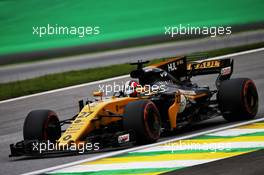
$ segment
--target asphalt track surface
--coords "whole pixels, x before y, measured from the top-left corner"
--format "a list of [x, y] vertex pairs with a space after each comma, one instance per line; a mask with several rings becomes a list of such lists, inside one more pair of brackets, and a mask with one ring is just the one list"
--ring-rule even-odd
[[[22, 139], [22, 130], [24, 118], [31, 109], [53, 109], [58, 113], [61, 119], [67, 118], [78, 112], [78, 100], [89, 96], [93, 90], [98, 90], [98, 84], [94, 84], [94, 85], [61, 91], [44, 95], [36, 96], [8, 102], [4, 103], [0, 103], [0, 110], [1, 114], [0, 121], [0, 174], [19, 174], [63, 164], [105, 153], [90, 154], [75, 156], [62, 157], [39, 159], [26, 159], [8, 158], [9, 152], [9, 144], [13, 143]], [[263, 79], [264, 71], [264, 58], [263, 60], [264, 51], [257, 52], [233, 57], [235, 61], [233, 78], [238, 77], [248, 77], [254, 80], [258, 89], [260, 99], [259, 110], [259, 116], [263, 116], [264, 112], [264, 104], [263, 100], [264, 94], [264, 83]], [[201, 123], [196, 125], [187, 131], [182, 131], [175, 135], [166, 137], [161, 139], [162, 140], [168, 139], [195, 133], [215, 128], [229, 125], [235, 123], [227, 123], [221, 116]], [[199, 84], [205, 84], [210, 86], [214, 85], [215, 76], [211, 75], [210, 76], [194, 77], [193, 81], [199, 81]], [[115, 83], [119, 83], [127, 79], [121, 79]], [[108, 84], [113, 84], [113, 82], [108, 82]]]
[[191, 53], [230, 47], [238, 46], [261, 42], [264, 42], [264, 30], [258, 30], [260, 31], [246, 32], [240, 33], [227, 36], [200, 39], [160, 44], [150, 45], [152, 46], [137, 47], [112, 51], [107, 51], [99, 53], [91, 54], [86, 54], [77, 56], [65, 57], [62, 59], [57, 59], [38, 62], [25, 64], [20, 64], [8, 66], [0, 66], [0, 83], [26, 79], [54, 73], [98, 67], [131, 62], [139, 59], [146, 60], [158, 58], [169, 57], [177, 55], [183, 55]]

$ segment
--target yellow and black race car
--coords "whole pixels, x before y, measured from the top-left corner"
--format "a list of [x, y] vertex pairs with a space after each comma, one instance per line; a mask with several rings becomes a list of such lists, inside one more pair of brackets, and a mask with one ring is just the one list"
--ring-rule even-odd
[[[227, 121], [232, 121], [252, 119], [256, 116], [258, 109], [258, 95], [256, 87], [253, 81], [247, 78], [242, 78], [230, 79], [233, 71], [233, 59], [203, 60], [191, 62], [187, 62], [186, 57], [169, 58], [161, 63], [143, 67], [146, 62], [138, 61], [132, 65], [137, 65], [137, 69], [132, 71], [130, 75], [133, 80], [127, 83], [123, 89], [119, 92], [114, 93], [112, 97], [103, 97], [103, 92], [93, 92], [96, 100], [90, 101], [79, 101], [80, 113], [67, 120], [59, 121], [57, 114], [50, 110], [37, 110], [31, 111], [25, 119], [23, 131], [24, 140], [10, 146], [11, 152], [11, 156], [23, 156], [21, 155], [37, 156], [58, 153], [80, 153], [98, 150], [110, 148], [120, 148], [137, 144], [142, 144], [153, 143], [159, 139], [161, 132], [169, 132], [188, 125], [214, 117], [222, 115]], [[191, 82], [191, 77], [206, 74], [219, 74], [215, 83], [216, 87], [213, 91], [208, 87], [201, 87], [196, 84]], [[63, 132], [61, 126], [63, 125], [68, 126]]]

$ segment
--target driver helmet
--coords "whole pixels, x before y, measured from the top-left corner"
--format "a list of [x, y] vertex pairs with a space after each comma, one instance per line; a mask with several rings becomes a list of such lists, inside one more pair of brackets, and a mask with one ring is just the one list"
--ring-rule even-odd
[[129, 80], [131, 81], [127, 81], [125, 84], [125, 94], [126, 94], [131, 97], [137, 97], [138, 95], [138, 93], [136, 89], [138, 87], [139, 83], [133, 80]]

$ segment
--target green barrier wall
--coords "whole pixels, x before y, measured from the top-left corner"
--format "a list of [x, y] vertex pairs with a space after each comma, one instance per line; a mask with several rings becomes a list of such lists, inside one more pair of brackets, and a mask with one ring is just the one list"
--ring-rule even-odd
[[[198, 26], [229, 25], [234, 25], [260, 22], [264, 21], [264, 0], [205, 0], [201, 1], [197, 0], [156, 0], [95, 0], [84, 0], [80, 1], [60, 0], [17, 0], [0, 1], [0, 54], [4, 54], [42, 50], [52, 48], [59, 48], [111, 41], [115, 41], [154, 35], [158, 35], [164, 33], [164, 26], [174, 26], [180, 24], [188, 24]], [[100, 26], [100, 35], [91, 35], [81, 38], [75, 35], [58, 35], [38, 37], [37, 35], [33, 35], [33, 26], [47, 26], [47, 24], [63, 26]]]

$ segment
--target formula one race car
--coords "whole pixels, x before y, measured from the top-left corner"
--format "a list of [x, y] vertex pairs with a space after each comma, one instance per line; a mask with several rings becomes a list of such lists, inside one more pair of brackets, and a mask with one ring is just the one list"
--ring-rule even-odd
[[[256, 115], [258, 110], [258, 95], [256, 87], [253, 81], [247, 78], [242, 78], [230, 79], [233, 71], [233, 59], [204, 60], [187, 62], [186, 57], [179, 57], [175, 58], [170, 58], [163, 62], [145, 67], [142, 65], [148, 62], [139, 61], [131, 65], [137, 65], [137, 69], [132, 71], [130, 75], [133, 80], [129, 81], [121, 91], [114, 93], [112, 97], [103, 97], [103, 92], [94, 92], [95, 101], [79, 101], [80, 113], [67, 120], [59, 121], [57, 114], [50, 110], [37, 110], [31, 111], [25, 119], [23, 131], [24, 140], [10, 146], [11, 152], [11, 156], [19, 156], [23, 155], [36, 156], [58, 153], [72, 152], [79, 153], [93, 151], [109, 148], [124, 147], [135, 144], [142, 144], [153, 143], [159, 139], [161, 132], [169, 132], [197, 122], [221, 115], [228, 121], [233, 121], [253, 119]], [[192, 76], [204, 75], [208, 74], [219, 74], [215, 83], [216, 87], [213, 91], [208, 87], [201, 87], [191, 81]], [[60, 126], [69, 124], [66, 130], [62, 131]]]

